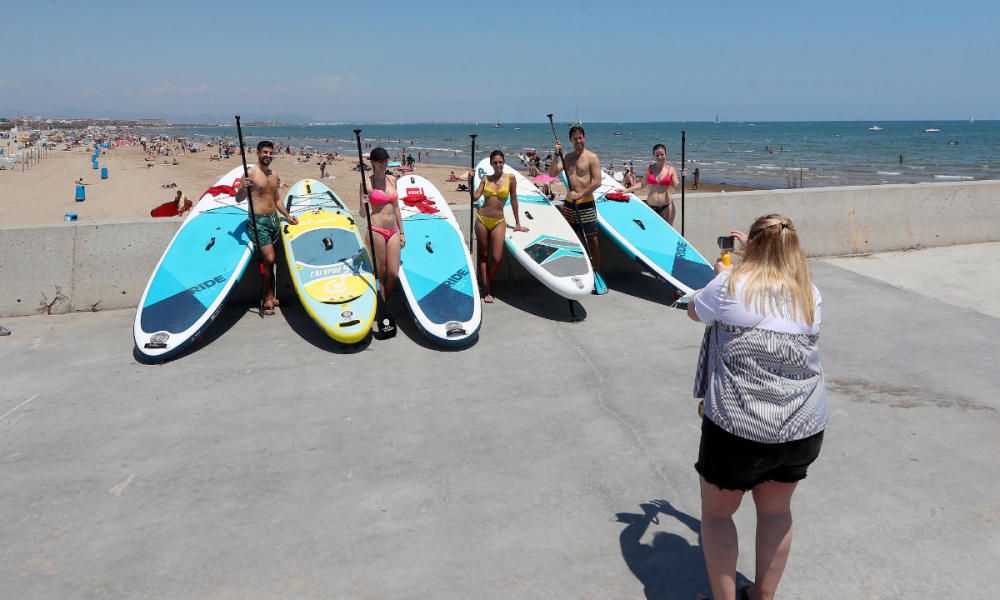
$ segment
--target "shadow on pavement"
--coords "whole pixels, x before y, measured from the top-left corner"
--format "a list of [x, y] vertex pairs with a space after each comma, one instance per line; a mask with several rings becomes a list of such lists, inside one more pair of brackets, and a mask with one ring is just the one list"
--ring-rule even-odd
[[353, 354], [367, 349], [373, 336], [369, 333], [364, 339], [357, 343], [349, 345], [343, 344], [332, 339], [315, 323], [302, 307], [296, 296], [286, 297], [281, 300], [282, 304], [277, 309], [293, 331], [303, 339], [315, 347], [324, 351], [336, 354]]
[[[617, 513], [616, 520], [627, 525], [622, 531], [619, 538], [622, 556], [629, 569], [643, 585], [646, 600], [693, 600], [697, 594], [711, 595], [701, 544], [700, 521], [694, 517], [678, 510], [665, 500], [655, 500], [650, 503], [639, 504], [644, 513]], [[689, 544], [682, 536], [666, 532], [656, 532], [650, 544], [642, 544], [641, 540], [652, 523], [659, 523], [660, 513], [674, 518], [698, 535], [698, 545]], [[745, 576], [737, 572], [737, 587], [750, 582]]]
[[494, 293], [496, 299], [522, 311], [550, 320], [560, 322], [569, 322], [586, 320], [587, 312], [580, 302], [568, 300], [554, 293], [540, 284], [521, 281], [515, 284], [505, 283], [498, 285]]

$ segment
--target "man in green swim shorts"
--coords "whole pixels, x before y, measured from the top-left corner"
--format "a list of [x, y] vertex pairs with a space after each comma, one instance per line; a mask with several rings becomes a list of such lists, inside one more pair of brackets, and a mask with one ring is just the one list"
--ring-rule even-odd
[[[278, 176], [270, 167], [274, 154], [274, 147], [271, 141], [260, 141], [257, 146], [257, 165], [248, 169], [248, 176], [243, 179], [236, 197], [237, 203], [242, 202], [247, 198], [248, 192], [252, 192], [253, 210], [255, 217], [256, 233], [259, 238], [260, 256], [263, 263], [264, 296], [263, 309], [265, 315], [273, 315], [278, 302], [275, 296], [275, 285], [274, 274], [275, 252], [274, 246], [280, 239], [278, 212], [282, 215], [293, 225], [298, 223], [296, 217], [289, 214], [280, 200], [279, 190], [280, 180]], [[249, 233], [254, 237], [254, 226]]]

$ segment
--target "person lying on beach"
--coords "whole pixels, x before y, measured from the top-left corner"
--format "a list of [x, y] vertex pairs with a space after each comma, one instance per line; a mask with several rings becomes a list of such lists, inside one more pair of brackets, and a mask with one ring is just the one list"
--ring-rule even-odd
[[626, 191], [634, 192], [646, 186], [650, 189], [645, 202], [662, 216], [671, 226], [675, 220], [676, 211], [673, 201], [672, 193], [679, 188], [680, 183], [677, 171], [672, 165], [667, 162], [667, 150], [663, 144], [656, 144], [653, 148], [654, 163], [648, 166], [646, 176], [639, 179], [634, 185], [626, 187]]
[[451, 171], [448, 180], [447, 178], [447, 182], [457, 182], [461, 180], [456, 176], [456, 175], [454, 171]]
[[254, 220], [249, 230], [250, 235], [259, 246], [260, 256], [264, 266], [263, 273], [264, 294], [263, 311], [265, 315], [273, 315], [279, 303], [275, 295], [274, 274], [275, 252], [274, 246], [280, 239], [278, 213], [285, 217], [290, 224], [294, 225], [299, 222], [294, 215], [290, 215], [281, 201], [279, 193], [280, 178], [270, 167], [274, 153], [274, 146], [272, 142], [264, 140], [257, 144], [257, 165], [249, 169], [247, 177], [243, 178], [236, 199], [237, 203], [243, 202], [252, 193]]

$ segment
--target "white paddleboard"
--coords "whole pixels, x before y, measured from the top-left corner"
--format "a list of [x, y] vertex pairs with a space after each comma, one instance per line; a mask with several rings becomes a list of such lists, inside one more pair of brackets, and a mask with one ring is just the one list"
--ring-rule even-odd
[[[584, 248], [572, 227], [557, 208], [524, 175], [505, 164], [504, 172], [515, 176], [517, 183], [517, 195], [521, 225], [528, 228], [527, 232], [514, 231], [515, 218], [509, 198], [504, 210], [507, 229], [505, 235], [505, 246], [510, 254], [530, 273], [553, 292], [568, 299], [581, 299], [594, 291], [594, 273]], [[478, 186], [481, 180], [494, 171], [487, 157], [477, 164], [473, 185]]]

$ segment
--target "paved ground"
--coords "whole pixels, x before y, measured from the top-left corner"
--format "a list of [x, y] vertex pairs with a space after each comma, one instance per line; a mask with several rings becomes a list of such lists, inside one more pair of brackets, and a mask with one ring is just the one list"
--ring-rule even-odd
[[[480, 341], [469, 350], [444, 352], [426, 346], [404, 316], [399, 338], [347, 352], [322, 339], [297, 307], [264, 321], [239, 309], [225, 311], [201, 347], [170, 364], [149, 367], [132, 359], [131, 311], [8, 319], [13, 335], [0, 341], [0, 598], [257, 598], [302, 597], [362, 599], [689, 599], [707, 587], [698, 539], [699, 499], [694, 470], [699, 428], [690, 386], [702, 328], [667, 306], [663, 288], [638, 276], [610, 278], [611, 294], [585, 301], [587, 321], [567, 324], [566, 302], [531, 284], [508, 290], [487, 311]], [[926, 260], [927, 252], [812, 263], [824, 299], [823, 354], [829, 381], [832, 418], [822, 455], [796, 497], [796, 540], [781, 598], [989, 598], [1000, 592], [994, 571], [1000, 560], [1000, 414], [996, 288], [978, 284], [1000, 278], [997, 262], [979, 259], [1000, 246], [952, 248], [952, 260]], [[747, 504], [737, 519], [744, 540], [739, 572], [753, 578], [752, 511]], [[971, 260], [985, 266], [959, 278], [950, 265]], [[934, 265], [924, 284], [903, 274], [924, 272]], [[668, 503], [654, 516], [650, 500]], [[945, 280], [957, 293], [937, 294]]]

